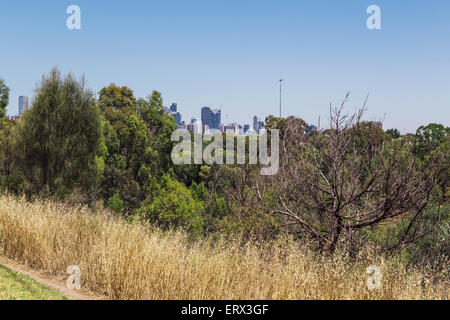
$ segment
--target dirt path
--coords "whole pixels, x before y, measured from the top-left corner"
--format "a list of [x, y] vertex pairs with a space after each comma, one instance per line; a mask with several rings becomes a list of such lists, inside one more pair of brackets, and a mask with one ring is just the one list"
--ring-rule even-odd
[[32, 269], [26, 266], [17, 263], [13, 261], [2, 256], [0, 256], [0, 264], [10, 269], [25, 275], [42, 284], [58, 291], [63, 295], [71, 299], [82, 300], [101, 300], [106, 298], [93, 295], [91, 293], [80, 290], [73, 290], [67, 287], [65, 282], [59, 279], [52, 278], [48, 276], [41, 272]]

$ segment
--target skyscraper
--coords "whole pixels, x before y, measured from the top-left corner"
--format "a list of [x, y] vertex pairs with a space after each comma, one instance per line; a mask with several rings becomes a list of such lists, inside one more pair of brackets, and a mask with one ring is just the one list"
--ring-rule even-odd
[[257, 116], [255, 115], [253, 118], [253, 128], [256, 133], [259, 131], [259, 120]]
[[180, 113], [175, 111], [170, 111], [169, 115], [170, 114], [175, 119], [177, 126], [180, 126], [181, 125], [182, 117]]
[[217, 109], [213, 109], [212, 111], [212, 115], [210, 128], [219, 130], [221, 125], [221, 110]]
[[26, 96], [19, 96], [19, 116], [26, 110], [28, 109], [28, 97]]
[[209, 107], [203, 107], [201, 110], [201, 120], [203, 125], [209, 127], [209, 129], [214, 130], [220, 130], [221, 122], [221, 110], [217, 109], [212, 109]]
[[260, 133], [264, 127], [264, 121], [260, 121], [258, 117], [255, 115], [253, 118], [253, 129], [256, 134], [260, 134]]
[[170, 107], [170, 111], [177, 112], [177, 103], [172, 103]]
[[203, 126], [207, 126], [210, 127], [211, 111], [212, 110], [208, 107], [203, 107], [201, 110], [201, 121], [203, 125]]

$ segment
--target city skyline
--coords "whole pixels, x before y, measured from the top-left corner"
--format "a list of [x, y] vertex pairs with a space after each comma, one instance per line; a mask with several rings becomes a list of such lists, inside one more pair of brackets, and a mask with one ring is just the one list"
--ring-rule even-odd
[[[213, 120], [214, 125], [209, 125], [211, 124], [210, 120], [207, 121], [208, 129], [222, 130], [224, 127], [238, 124], [241, 130], [242, 128], [244, 133], [252, 128], [256, 132], [264, 127], [264, 120], [261, 122], [259, 117], [255, 115], [253, 118], [253, 127], [250, 127], [250, 122], [241, 123], [230, 121], [232, 122], [221, 122], [221, 109], [205, 106], [200, 109], [200, 118], [203, 119], [199, 122], [195, 116], [191, 117], [190, 123], [186, 121], [187, 117], [183, 117], [183, 113], [178, 110], [178, 102], [174, 102], [169, 106], [164, 106], [164, 112], [170, 114], [175, 120], [178, 127], [184, 127], [191, 131], [196, 131], [193, 127], [189, 128], [189, 125], [199, 123], [204, 126], [206, 121], [202, 117], [203, 111], [211, 113], [211, 117], [217, 116], [217, 118]], [[13, 118], [20, 117], [24, 111], [28, 110], [30, 106], [28, 96], [19, 96], [18, 103], [18, 113], [14, 115], [8, 115]], [[204, 127], [202, 131], [204, 132]]]
[[201, 120], [199, 122], [196, 117], [191, 117], [190, 121], [184, 120], [182, 119], [186, 119], [178, 108], [178, 103], [172, 103], [170, 107], [164, 107], [164, 112], [170, 114], [175, 120], [179, 128], [200, 133], [209, 133], [213, 130], [217, 130], [225, 133], [246, 134], [248, 133], [253, 134], [257, 134], [262, 133], [261, 129], [264, 129], [264, 121], [261, 121], [257, 115], [253, 116], [253, 126], [246, 122], [242, 123], [226, 121], [222, 123], [221, 113], [222, 115], [221, 109], [205, 106], [200, 109]]
[[[166, 106], [175, 100], [182, 106], [186, 117], [199, 117], [198, 108], [207, 105], [223, 109], [230, 117], [229, 122], [247, 123], [255, 114], [262, 119], [271, 114], [279, 116], [279, 79], [283, 79], [283, 116], [293, 115], [315, 125], [320, 117], [322, 126], [326, 125], [329, 103], [339, 104], [347, 91], [352, 92], [348, 112], [360, 107], [369, 93], [367, 120], [383, 120], [384, 129], [397, 128], [403, 133], [414, 132], [421, 125], [439, 122], [449, 126], [450, 116], [450, 95], [448, 75], [450, 71], [450, 44], [446, 40], [450, 35], [450, 2], [441, 0], [427, 2], [395, 1], [322, 2], [285, 0], [281, 1], [229, 1], [225, 3], [193, 1], [188, 4], [182, 1], [157, 2], [151, 1], [134, 1], [126, 6], [101, 0], [95, 2], [82, 0], [76, 2], [81, 9], [82, 30], [68, 30], [66, 26], [66, 9], [72, 2], [22, 4], [9, 0], [5, 0], [4, 9], [0, 13], [0, 33], [6, 48], [0, 52], [1, 76], [11, 89], [8, 116], [18, 114], [17, 98], [22, 95], [32, 99], [34, 89], [43, 75], [54, 66], [59, 66], [62, 72], [72, 71], [76, 76], [86, 75], [87, 85], [96, 93], [112, 82], [132, 89], [137, 97], [146, 97], [153, 90], [161, 91]], [[380, 6], [382, 14], [382, 29], [370, 30], [366, 27], [367, 9], [372, 3]]]

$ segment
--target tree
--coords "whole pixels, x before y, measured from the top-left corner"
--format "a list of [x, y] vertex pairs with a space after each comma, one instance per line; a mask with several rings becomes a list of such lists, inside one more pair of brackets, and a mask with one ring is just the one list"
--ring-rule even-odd
[[107, 151], [104, 157], [105, 168], [101, 186], [102, 195], [105, 201], [117, 193], [125, 203], [124, 209], [126, 213], [136, 209], [140, 206], [140, 202], [146, 198], [143, 192], [143, 187], [148, 182], [149, 174], [143, 174], [155, 155], [149, 148], [148, 143], [147, 126], [130, 107], [116, 110], [112, 108], [107, 108], [103, 113], [105, 120], [104, 130], [105, 142]]
[[442, 199], [447, 198], [450, 193], [449, 181], [450, 177], [450, 127], [443, 126], [445, 125], [432, 123], [426, 126], [422, 126], [418, 128], [414, 137], [414, 153], [421, 165], [426, 168], [432, 162], [436, 161], [436, 159], [446, 159], [442, 162], [445, 164], [441, 167], [440, 176], [440, 180], [438, 183]]
[[[438, 173], [442, 163], [432, 162], [427, 170], [419, 170], [411, 149], [400, 141], [394, 140], [390, 144], [380, 141], [380, 135], [376, 125], [364, 126], [361, 120], [365, 108], [360, 109], [358, 113], [351, 115], [343, 114], [343, 108], [348, 99], [348, 94], [339, 108], [330, 108], [330, 128], [313, 135], [305, 135], [303, 129], [294, 123], [288, 124], [280, 144], [280, 169], [278, 174], [271, 177], [263, 178], [255, 184], [255, 193], [267, 213], [282, 216], [292, 232], [310, 237], [315, 240], [323, 250], [334, 253], [339, 243], [344, 243], [347, 249], [353, 248], [355, 234], [362, 229], [376, 225], [384, 221], [408, 214], [412, 214], [411, 225], [405, 229], [405, 234], [412, 230], [412, 226], [424, 212], [432, 198], [432, 192], [438, 178]], [[399, 243], [406, 239], [401, 235]]]
[[174, 119], [165, 113], [163, 108], [161, 94], [155, 90], [147, 99], [135, 100], [130, 89], [125, 87], [121, 89], [112, 85], [101, 90], [100, 106], [104, 109], [103, 114], [105, 122], [104, 129], [105, 144], [108, 151], [104, 157], [105, 168], [102, 183], [102, 196], [105, 202], [117, 193], [124, 202], [124, 212], [128, 214], [140, 207], [142, 201], [146, 199], [149, 194], [151, 195], [155, 185], [155, 179], [159, 180], [172, 167], [170, 155], [173, 145], [171, 135], [176, 126]]
[[15, 167], [14, 162], [17, 156], [14, 147], [14, 139], [15, 121], [5, 119], [0, 127], [0, 188], [3, 187], [7, 188], [8, 191], [12, 191], [16, 192], [19, 191], [21, 183], [19, 176], [15, 172], [17, 168]]
[[69, 192], [75, 187], [81, 187], [87, 190], [96, 184], [98, 175], [97, 160], [100, 151], [101, 133], [101, 126], [99, 112], [96, 106], [93, 93], [85, 87], [85, 81], [84, 77], [77, 81], [72, 74], [62, 76], [58, 69], [54, 68], [48, 75], [44, 76], [30, 110], [24, 114], [19, 121], [16, 135], [16, 147], [21, 172], [28, 186], [28, 190], [34, 194], [47, 189], [52, 195], [57, 191], [62, 193]]
[[125, 86], [121, 87], [116, 86], [114, 83], [109, 86], [104, 88], [100, 91], [99, 104], [100, 108], [104, 109], [108, 108], [112, 108], [115, 110], [119, 110], [123, 108], [135, 108], [136, 99], [134, 96], [133, 91], [129, 88]]
[[396, 139], [400, 138], [401, 135], [398, 129], [389, 129], [386, 131], [386, 135], [387, 133], [392, 139]]
[[177, 128], [174, 118], [164, 112], [162, 96], [158, 91], [153, 91], [151, 96], [146, 99], [139, 99], [136, 107], [138, 115], [141, 117], [146, 124], [148, 129], [149, 145], [151, 149], [155, 151], [158, 155], [154, 160], [153, 171], [157, 172], [160, 177], [172, 167], [171, 154], [174, 144], [171, 139], [171, 135]]
[[446, 127], [441, 124], [432, 123], [426, 126], [422, 126], [418, 128], [414, 137], [414, 151], [417, 156], [422, 159], [432, 151], [439, 147], [443, 143], [449, 139], [450, 139], [450, 127]]
[[0, 121], [5, 117], [6, 113], [6, 108], [8, 104], [9, 100], [9, 89], [6, 85], [3, 79], [0, 78]]
[[183, 227], [190, 231], [198, 234], [203, 230], [203, 221], [202, 214], [204, 210], [204, 206], [202, 202], [196, 200], [190, 190], [181, 183], [172, 178], [168, 175], [164, 175], [162, 182], [163, 186], [154, 199], [149, 203], [143, 205], [138, 211], [142, 216], [164, 227], [176, 226], [177, 227]]

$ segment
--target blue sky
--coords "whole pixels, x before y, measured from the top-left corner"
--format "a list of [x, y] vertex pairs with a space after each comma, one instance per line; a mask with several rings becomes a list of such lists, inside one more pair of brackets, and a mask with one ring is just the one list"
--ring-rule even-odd
[[[348, 90], [353, 92], [348, 107], [349, 113], [362, 104], [366, 93], [370, 95], [366, 120], [384, 120], [385, 129], [395, 127], [404, 132], [413, 132], [419, 125], [437, 122], [450, 126], [450, 1], [374, 0], [257, 0], [170, 0], [158, 1], [50, 0], [38, 1], [0, 0], [0, 75], [11, 89], [8, 114], [17, 114], [19, 94], [31, 96], [42, 75], [57, 65], [65, 72], [71, 71], [78, 75], [85, 74], [90, 88], [96, 92], [112, 82], [132, 88], [137, 97], [145, 97], [155, 89], [161, 91], [166, 105], [177, 101], [184, 120], [200, 116], [200, 108], [206, 105], [221, 107], [223, 122], [251, 123], [252, 116], [256, 114], [262, 118], [269, 114], [278, 114], [278, 79], [284, 78], [283, 115], [296, 115], [311, 123], [326, 122], [329, 103], [338, 103]], [[82, 30], [66, 29], [66, 8], [73, 3], [81, 7]], [[381, 7], [382, 30], [367, 30], [367, 7], [373, 3]]]

